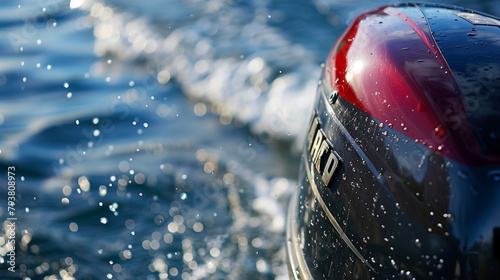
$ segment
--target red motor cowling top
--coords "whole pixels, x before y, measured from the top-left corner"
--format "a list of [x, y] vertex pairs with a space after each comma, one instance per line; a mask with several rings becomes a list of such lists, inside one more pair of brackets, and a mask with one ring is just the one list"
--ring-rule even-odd
[[469, 166], [500, 164], [500, 21], [489, 16], [449, 6], [403, 4], [396, 6], [387, 6], [358, 17], [344, 33], [330, 53], [325, 66], [326, 77], [332, 88], [338, 91], [341, 96], [365, 112], [429, 148], [436, 151], [453, 160]]

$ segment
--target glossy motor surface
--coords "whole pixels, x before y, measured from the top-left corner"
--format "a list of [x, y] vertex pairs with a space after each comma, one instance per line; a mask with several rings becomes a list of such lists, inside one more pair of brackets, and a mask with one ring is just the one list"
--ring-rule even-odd
[[499, 158], [500, 104], [500, 21], [490, 16], [455, 7], [431, 5], [402, 4], [383, 7], [360, 16], [353, 22], [336, 44], [328, 57], [320, 83], [301, 165], [299, 189], [290, 205], [287, 234], [289, 266], [294, 279], [500, 279], [500, 162]]

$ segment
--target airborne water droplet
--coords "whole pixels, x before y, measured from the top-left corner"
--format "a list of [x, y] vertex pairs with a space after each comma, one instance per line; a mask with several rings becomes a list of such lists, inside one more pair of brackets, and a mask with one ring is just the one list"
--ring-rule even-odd
[[415, 239], [414, 244], [415, 242], [415, 245], [419, 248], [423, 245], [421, 244], [419, 239]]

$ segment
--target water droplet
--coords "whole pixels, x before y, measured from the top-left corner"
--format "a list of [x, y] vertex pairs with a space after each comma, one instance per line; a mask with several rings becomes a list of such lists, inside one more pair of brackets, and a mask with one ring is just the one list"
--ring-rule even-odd
[[379, 125], [380, 128], [383, 128], [384, 126], [385, 125], [381, 122]]
[[108, 220], [106, 219], [108, 218], [102, 217], [101, 216], [100, 221], [102, 224], [107, 224]]
[[180, 197], [183, 201], [184, 200], [187, 198], [187, 194], [183, 192], [184, 193], [181, 193]]
[[440, 137], [441, 137], [445, 136], [446, 132], [446, 130], [444, 126], [442, 125], [438, 125], [440, 126], [437, 126], [434, 130], [436, 134]]
[[109, 206], [110, 211], [115, 212], [116, 212], [117, 207], [118, 209], [118, 205], [116, 202], [110, 205]]
[[421, 244], [419, 239], [415, 239], [414, 244], [415, 242], [415, 245], [419, 248], [421, 248], [422, 244]]

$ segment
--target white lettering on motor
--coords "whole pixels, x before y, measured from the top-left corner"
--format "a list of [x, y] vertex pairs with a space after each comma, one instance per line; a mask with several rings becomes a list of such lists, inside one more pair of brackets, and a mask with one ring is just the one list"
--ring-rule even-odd
[[309, 128], [308, 137], [309, 143], [308, 148], [311, 160], [314, 165], [316, 170], [321, 176], [322, 181], [327, 187], [333, 175], [338, 168], [339, 164], [339, 159], [334, 150], [332, 146], [328, 141], [326, 136], [324, 132], [321, 128], [320, 122], [318, 118], [314, 117], [311, 122]]

